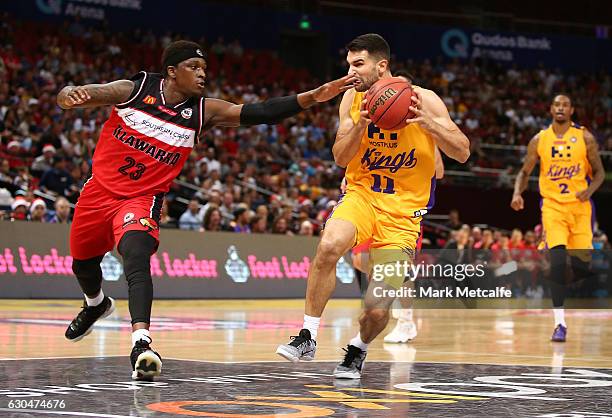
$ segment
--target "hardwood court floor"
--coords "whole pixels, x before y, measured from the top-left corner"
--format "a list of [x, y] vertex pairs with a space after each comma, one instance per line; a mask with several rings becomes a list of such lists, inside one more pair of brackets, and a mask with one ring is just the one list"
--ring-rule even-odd
[[612, 311], [568, 311], [569, 341], [563, 344], [549, 342], [552, 320], [549, 311], [473, 310], [419, 310], [415, 315], [420, 335], [410, 344], [393, 345], [375, 341], [370, 347], [361, 381], [334, 380], [331, 372], [342, 355], [341, 349], [356, 332], [356, 320], [361, 302], [336, 299], [329, 305], [319, 334], [317, 361], [291, 364], [274, 355], [277, 344], [285, 342], [300, 329], [303, 301], [290, 300], [260, 301], [159, 301], [154, 304], [153, 346], [163, 356], [163, 374], [154, 382], [131, 382], [129, 364], [130, 338], [127, 304], [120, 300], [116, 314], [98, 324], [93, 333], [78, 343], [67, 342], [62, 334], [79, 307], [79, 301], [30, 301], [0, 300], [0, 417], [21, 417], [65, 416], [111, 418], [141, 417], [160, 418], [171, 416], [311, 418], [320, 417], [532, 417], [611, 417], [612, 357]]
[[[548, 310], [519, 311], [509, 310], [422, 310], [414, 312], [419, 334], [410, 344], [384, 344], [381, 337], [369, 347], [368, 360], [422, 362], [467, 363], [488, 364], [612, 368], [612, 310], [573, 310], [566, 313], [568, 325], [568, 342], [561, 344], [548, 341], [552, 330], [552, 313]], [[281, 359], [274, 353], [278, 343], [285, 343], [290, 335], [295, 335], [301, 326], [303, 302], [299, 300], [203, 300], [199, 301], [155, 301], [153, 307], [152, 345], [166, 358], [223, 362], [250, 361], [275, 361]], [[50, 300], [0, 300], [0, 359], [59, 357], [126, 356], [131, 352], [127, 301], [118, 301], [116, 313], [97, 325], [94, 332], [78, 343], [68, 342], [63, 336], [67, 323], [79, 311], [80, 301]], [[328, 305], [318, 337], [317, 361], [337, 361], [342, 357], [341, 349], [356, 332], [360, 302], [356, 300], [334, 300]]]

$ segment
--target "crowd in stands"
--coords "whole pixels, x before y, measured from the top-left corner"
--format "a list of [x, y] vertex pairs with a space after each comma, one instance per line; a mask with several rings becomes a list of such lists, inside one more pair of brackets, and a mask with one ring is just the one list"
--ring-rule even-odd
[[[110, 113], [110, 108], [62, 110], [56, 105], [56, 94], [67, 84], [101, 83], [128, 77], [143, 69], [158, 72], [161, 52], [166, 45], [181, 36], [168, 33], [161, 36], [139, 29], [121, 33], [89, 26], [77, 20], [54, 26], [42, 23], [20, 22], [5, 14], [0, 19], [0, 210], [0, 218], [66, 222], [91, 169], [91, 160], [102, 125]], [[331, 150], [338, 124], [338, 101], [319, 105], [275, 126], [210, 129], [196, 146], [165, 200], [160, 226], [202, 231], [269, 232], [280, 234], [318, 235], [323, 222], [337, 201], [343, 170], [334, 164]], [[447, 159], [450, 168], [473, 170], [480, 168], [516, 168], [523, 156], [506, 150], [499, 155], [482, 149], [483, 143], [523, 145], [548, 121], [548, 106], [553, 92], [564, 91], [570, 95], [576, 108], [575, 120], [587, 125], [599, 141], [601, 149], [612, 150], [612, 80], [609, 73], [587, 74], [567, 74], [556, 70], [504, 68], [491, 64], [437, 60], [414, 62], [397, 59], [395, 68], [408, 70], [415, 77], [415, 83], [437, 91], [446, 103], [453, 118], [471, 139], [472, 156], [466, 166], [455, 166]], [[211, 42], [205, 39], [196, 40], [208, 50], [207, 96], [239, 103], [246, 103], [305, 90], [320, 84], [305, 71], [289, 68], [271, 51], [244, 50], [239, 41], [220, 38]], [[338, 63], [335, 73], [346, 72], [346, 65]], [[494, 240], [501, 243], [503, 235]]]

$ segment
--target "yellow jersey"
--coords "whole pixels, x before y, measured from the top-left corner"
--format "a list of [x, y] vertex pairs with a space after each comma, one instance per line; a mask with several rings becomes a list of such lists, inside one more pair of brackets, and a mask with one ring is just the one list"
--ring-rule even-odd
[[584, 128], [572, 123], [570, 127], [562, 137], [558, 137], [554, 132], [551, 126], [539, 133], [537, 152], [540, 159], [539, 188], [542, 198], [547, 201], [563, 204], [578, 202], [576, 193], [587, 188], [590, 181], [592, 170], [587, 157], [586, 143], [584, 137]]
[[[363, 132], [359, 149], [346, 168], [347, 193], [353, 191], [367, 194], [368, 198], [376, 208], [391, 214], [400, 214], [404, 216], [419, 217], [426, 213], [434, 205], [435, 175], [435, 144], [433, 138], [415, 122], [397, 131], [381, 130], [372, 123]], [[356, 124], [360, 116], [360, 109], [365, 93], [356, 92], [351, 106], [350, 115]]]

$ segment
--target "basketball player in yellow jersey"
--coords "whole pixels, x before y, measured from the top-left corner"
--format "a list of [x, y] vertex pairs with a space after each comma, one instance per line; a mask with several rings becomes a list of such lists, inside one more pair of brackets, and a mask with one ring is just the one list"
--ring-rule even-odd
[[[364, 93], [379, 79], [391, 77], [389, 66], [390, 52], [387, 42], [378, 34], [364, 34], [347, 44], [349, 72], [357, 77], [354, 88], [344, 93], [339, 112], [340, 122], [332, 152], [337, 164], [346, 168], [347, 190], [328, 219], [308, 276], [305, 312], [303, 328], [291, 342], [278, 347], [277, 353], [291, 361], [310, 360], [314, 358], [319, 321], [327, 302], [334, 291], [336, 279], [335, 270], [337, 261], [354, 246], [368, 239], [372, 240], [370, 254], [373, 273], [385, 265], [412, 260], [420, 229], [421, 216], [426, 213], [435, 184], [435, 147], [454, 159], [464, 163], [469, 156], [469, 141], [452, 121], [442, 100], [432, 91], [415, 87], [412, 110], [416, 115], [405, 128], [395, 131], [381, 130], [372, 124], [365, 109]], [[333, 372], [336, 378], [359, 378], [369, 343], [386, 327], [388, 320], [388, 309], [394, 297], [382, 298], [369, 290], [364, 310], [360, 318], [360, 333], [349, 342], [344, 360]], [[394, 277], [385, 274], [384, 284], [399, 289], [406, 276], [398, 272]], [[376, 275], [372, 274], [372, 284], [380, 286]]]
[[[585, 250], [592, 249], [592, 206], [591, 197], [604, 181], [605, 173], [598, 151], [597, 141], [588, 130], [573, 123], [571, 117], [574, 111], [571, 100], [567, 95], [559, 94], [553, 100], [550, 110], [553, 121], [549, 127], [541, 131], [529, 142], [525, 161], [516, 179], [511, 206], [514, 210], [523, 210], [524, 202], [521, 194], [527, 188], [529, 175], [540, 160], [539, 187], [542, 198], [542, 218], [546, 247], [550, 250], [551, 274], [551, 288], [555, 326], [551, 341], [562, 342], [566, 340], [567, 327], [565, 322], [563, 306], [565, 295], [565, 274], [566, 250]], [[574, 273], [578, 275], [581, 269], [585, 270], [584, 261], [579, 257], [571, 257]]]

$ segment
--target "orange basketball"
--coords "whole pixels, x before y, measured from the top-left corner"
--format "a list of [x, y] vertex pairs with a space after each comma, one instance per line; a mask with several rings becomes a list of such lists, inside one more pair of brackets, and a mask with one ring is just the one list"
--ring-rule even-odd
[[371, 86], [365, 96], [367, 101], [366, 106], [369, 116], [372, 121], [378, 128], [386, 130], [398, 130], [407, 125], [406, 120], [414, 117], [415, 115], [409, 108], [412, 104], [411, 96], [414, 94], [410, 83], [399, 77], [381, 79]]

